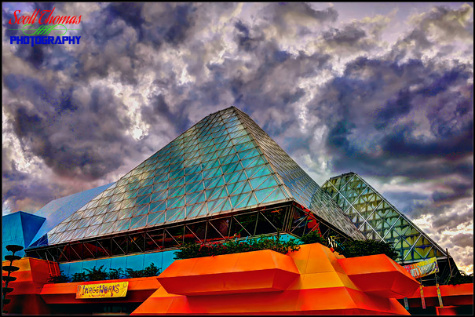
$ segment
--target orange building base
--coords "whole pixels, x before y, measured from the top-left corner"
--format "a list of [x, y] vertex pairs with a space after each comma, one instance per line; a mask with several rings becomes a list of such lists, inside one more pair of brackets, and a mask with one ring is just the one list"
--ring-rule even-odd
[[252, 315], [267, 314], [290, 315], [315, 314], [357, 314], [361, 315], [382, 314], [410, 315], [394, 297], [411, 295], [418, 287], [419, 283], [415, 280], [398, 264], [384, 255], [379, 255], [347, 259], [320, 244], [302, 245], [299, 251], [291, 252], [285, 255], [269, 250], [181, 260], [177, 260], [157, 278], [162, 286], [131, 314], [133, 315], [196, 314], [241, 314]]
[[[418, 283], [398, 264], [384, 255], [375, 255], [348, 259], [320, 244], [301, 245], [300, 250], [285, 255], [269, 250], [181, 260], [177, 260], [158, 277], [127, 279], [119, 280], [129, 282], [127, 296], [123, 298], [76, 299], [77, 283], [48, 284], [50, 272], [59, 270], [56, 263], [30, 258], [24, 258], [13, 263], [21, 269], [11, 274], [18, 279], [8, 284], [14, 290], [6, 296], [11, 302], [5, 305], [5, 310], [13, 314], [41, 315], [57, 313], [60, 307], [65, 312], [73, 313], [79, 308], [88, 308], [82, 311], [93, 311], [87, 307], [93, 305], [101, 311], [103, 305], [127, 304], [133, 315], [163, 315], [168, 314], [187, 315], [206, 314], [229, 315], [260, 315], [264, 314], [287, 315], [324, 314], [351, 315], [389, 314], [410, 315], [397, 299], [408, 298], [410, 309], [420, 309], [421, 302]], [[473, 311], [473, 283], [453, 286], [447, 285], [440, 286], [444, 307], [440, 309], [435, 287], [424, 287], [424, 295], [427, 307], [440, 315], [466, 314], [468, 310]], [[80, 283], [85, 284], [102, 282], [101, 281]]]

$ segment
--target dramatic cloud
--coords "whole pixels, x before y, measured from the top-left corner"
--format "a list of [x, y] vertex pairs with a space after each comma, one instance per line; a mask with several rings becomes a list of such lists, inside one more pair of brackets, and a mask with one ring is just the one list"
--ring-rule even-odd
[[[459, 266], [470, 273], [473, 269], [473, 196], [473, 5], [457, 3], [421, 3], [411, 12], [402, 4], [390, 3], [374, 7], [370, 4], [274, 3], [66, 3], [3, 3], [2, 89], [3, 103], [2, 201], [4, 214], [21, 210], [34, 212], [52, 199], [115, 181], [208, 114], [233, 105], [246, 112], [320, 184], [332, 176], [351, 171], [357, 172], [454, 256]], [[18, 8], [24, 14], [55, 7], [55, 15], [82, 16], [81, 22], [66, 34], [81, 36], [80, 45], [38, 45], [10, 44], [10, 36], [22, 36], [22, 31], [8, 23]]]

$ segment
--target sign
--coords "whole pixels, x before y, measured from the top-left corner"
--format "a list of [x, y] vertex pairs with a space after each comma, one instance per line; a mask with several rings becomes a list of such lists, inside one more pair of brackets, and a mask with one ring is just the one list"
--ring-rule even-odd
[[425, 276], [435, 273], [439, 272], [439, 269], [437, 264], [437, 260], [435, 257], [430, 259], [413, 264], [409, 265], [405, 265], [404, 267], [414, 278], [418, 279]]
[[108, 283], [86, 284], [78, 285], [77, 288], [76, 299], [104, 298], [108, 298], [125, 297], [127, 293], [128, 286], [128, 282], [117, 282], [113, 283]]

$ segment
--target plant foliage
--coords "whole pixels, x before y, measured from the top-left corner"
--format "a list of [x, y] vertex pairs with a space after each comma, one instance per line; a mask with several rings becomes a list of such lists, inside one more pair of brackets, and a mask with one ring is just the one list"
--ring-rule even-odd
[[61, 269], [59, 276], [50, 276], [50, 278], [48, 280], [49, 283], [65, 283], [69, 282], [70, 279], [69, 276], [65, 275], [63, 271]]
[[80, 273], [74, 273], [72, 277], [72, 282], [81, 282], [89, 280], [87, 278], [87, 277], [86, 273], [82, 272]]
[[[399, 254], [395, 249], [392, 243], [374, 240], [365, 240], [361, 241], [357, 240], [345, 240], [347, 241], [340, 242], [336, 241], [334, 250], [343, 255], [347, 258], [380, 254], [384, 254], [390, 258], [396, 260]], [[323, 237], [316, 231], [312, 231], [305, 235], [300, 238], [303, 244], [314, 243], [319, 243], [326, 246], [329, 246], [328, 241]]]
[[392, 243], [382, 241], [372, 240], [362, 240], [364, 241], [357, 240], [351, 241], [347, 240], [337, 245], [335, 250], [347, 258], [380, 254], [384, 254], [390, 258], [396, 260], [399, 254], [395, 249]]
[[96, 269], [96, 266], [95, 266], [91, 269], [85, 269], [87, 273], [86, 272], [87, 280], [90, 281], [95, 281], [104, 280], [108, 278], [108, 274], [103, 267], [105, 266], [103, 265]]
[[303, 235], [300, 239], [300, 242], [301, 240], [303, 244], [318, 243], [327, 246], [327, 241], [319, 232], [315, 231], [312, 231], [307, 234]]
[[292, 239], [288, 241], [281, 240], [279, 235], [275, 237], [264, 237], [248, 240], [229, 240], [223, 243], [203, 244], [188, 243], [183, 245], [175, 255], [175, 259], [182, 259], [220, 255], [246, 252], [262, 250], [271, 250], [285, 254], [288, 252], [296, 251], [300, 248], [298, 242]]
[[108, 273], [107, 278], [111, 280], [116, 279], [120, 279], [124, 278], [124, 270], [121, 268], [118, 269], [110, 268]]
[[113, 268], [109, 269], [109, 272], [106, 272], [103, 265], [98, 268], [97, 269], [95, 265], [92, 269], [83, 269], [87, 272], [74, 273], [71, 279], [61, 271], [59, 276], [52, 277], [47, 281], [50, 283], [62, 283], [73, 282], [96, 281], [118, 279], [130, 278], [147, 277], [158, 276], [161, 272], [161, 268], [157, 268], [153, 262], [150, 265], [142, 270], [135, 270], [128, 268], [125, 273], [122, 268], [117, 269]]
[[127, 277], [132, 278], [145, 277], [158, 276], [160, 273], [161, 269], [156, 267], [152, 262], [149, 266], [142, 270], [134, 270], [130, 268], [126, 269], [127, 274], [126, 272]]

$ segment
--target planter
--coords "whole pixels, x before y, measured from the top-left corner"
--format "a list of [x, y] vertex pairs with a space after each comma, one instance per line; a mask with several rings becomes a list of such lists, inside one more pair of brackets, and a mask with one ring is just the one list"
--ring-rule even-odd
[[[395, 298], [388, 298], [376, 292], [367, 292], [357, 287], [350, 278], [364, 272], [371, 280], [371, 274], [376, 274], [394, 271], [398, 274], [402, 274], [388, 258], [376, 259], [376, 264], [369, 263], [370, 257], [362, 258], [365, 265], [356, 267], [353, 259], [342, 259], [320, 243], [302, 245], [299, 250], [285, 255], [267, 250], [223, 255], [212, 257], [177, 260], [157, 278], [162, 286], [136, 309], [131, 315], [311, 315], [379, 315], [383, 314], [410, 315]], [[387, 281], [380, 278], [378, 282], [385, 285]], [[345, 269], [340, 264], [340, 260], [351, 260], [342, 262]], [[344, 269], [350, 270], [349, 275]], [[379, 288], [386, 289], [387, 285]]]
[[290, 283], [299, 277], [299, 272], [293, 261], [289, 256], [270, 250], [257, 251], [187, 259], [174, 261], [157, 279], [168, 293], [191, 296], [203, 295], [282, 291], [288, 287]]
[[403, 298], [412, 295], [419, 287], [419, 283], [401, 266], [384, 254], [375, 255], [340, 259], [337, 261], [345, 271], [349, 278], [362, 290], [368, 293], [387, 298]]

